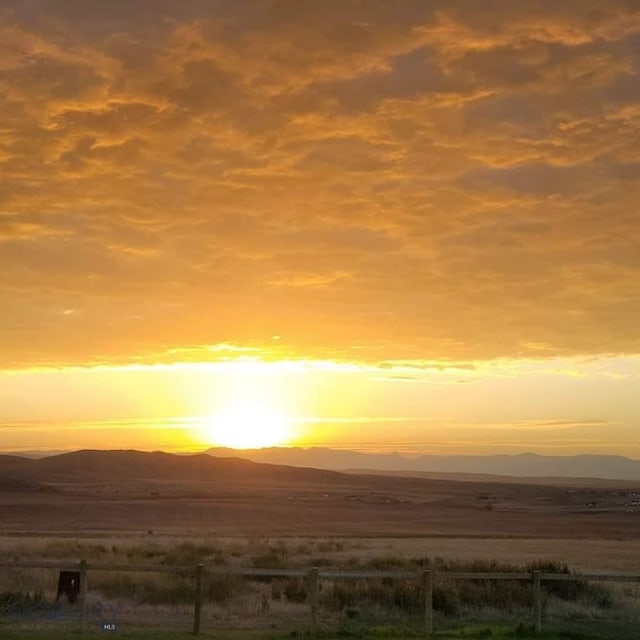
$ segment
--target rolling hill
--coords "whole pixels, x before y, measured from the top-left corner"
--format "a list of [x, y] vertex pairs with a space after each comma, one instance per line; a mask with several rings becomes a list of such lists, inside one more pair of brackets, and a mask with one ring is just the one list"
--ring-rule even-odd
[[162, 452], [145, 452], [133, 450], [82, 450], [37, 459], [14, 456], [0, 456], [0, 477], [39, 483], [105, 482], [158, 481], [181, 483], [191, 482], [244, 483], [329, 483], [344, 482], [346, 476], [337, 472], [319, 469], [308, 469], [260, 463], [238, 458], [217, 458], [203, 453], [186, 456]]
[[566, 487], [512, 483], [507, 479], [469, 482], [458, 479], [406, 476], [393, 472], [370, 474], [351, 474], [328, 470], [259, 463], [237, 458], [214, 457], [207, 454], [179, 455], [160, 452], [84, 450], [37, 459], [0, 455], [0, 532], [103, 532], [152, 531], [201, 533], [223, 535], [519, 535], [608, 536], [637, 537], [640, 487]]

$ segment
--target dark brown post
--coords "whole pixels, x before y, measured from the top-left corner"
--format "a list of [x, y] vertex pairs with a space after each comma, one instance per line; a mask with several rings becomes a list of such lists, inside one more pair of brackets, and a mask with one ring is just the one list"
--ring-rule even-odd
[[80, 616], [80, 631], [84, 633], [86, 625], [86, 609], [87, 591], [88, 587], [87, 580], [88, 569], [86, 560], [80, 560], [80, 575], [79, 594]]
[[433, 634], [433, 574], [432, 570], [424, 570], [421, 575], [422, 577], [422, 584], [424, 599], [424, 626], [425, 634], [429, 635]]
[[203, 564], [198, 564], [196, 568], [195, 575], [196, 580], [195, 589], [194, 619], [193, 634], [198, 635], [200, 631], [203, 583], [202, 585], [203, 578]]
[[318, 632], [318, 610], [319, 588], [319, 571], [317, 567], [313, 567], [309, 572], [308, 576], [309, 580], [309, 592], [311, 621], [311, 632], [313, 636], [317, 636]]
[[534, 608], [535, 624], [535, 630], [538, 634], [542, 633], [542, 601], [541, 582], [540, 571], [533, 571]]

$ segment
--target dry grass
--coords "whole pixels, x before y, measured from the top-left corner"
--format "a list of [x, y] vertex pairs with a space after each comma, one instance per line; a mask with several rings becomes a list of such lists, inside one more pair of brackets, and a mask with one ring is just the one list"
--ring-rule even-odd
[[[359, 569], [414, 569], [421, 565], [443, 570], [480, 570], [530, 571], [532, 559], [553, 561], [554, 557], [534, 556], [538, 541], [517, 540], [440, 540], [288, 538], [235, 538], [111, 537], [80, 540], [50, 538], [44, 540], [0, 538], [1, 555], [16, 560], [86, 560], [103, 563], [195, 566], [198, 561], [217, 566], [307, 567], [314, 566]], [[302, 579], [270, 579], [252, 580], [214, 576], [205, 581], [203, 625], [227, 629], [306, 628], [308, 624], [307, 583]], [[162, 628], [190, 624], [194, 594], [193, 575], [90, 571], [90, 604], [110, 605], [122, 621]], [[341, 581], [321, 581], [320, 612], [325, 629], [356, 628], [376, 622], [420, 626], [422, 606], [421, 593], [413, 580]], [[488, 619], [516, 621], [531, 618], [531, 584], [524, 582], [457, 582], [441, 580], [435, 584], [434, 602], [440, 625], [446, 616], [470, 620]], [[640, 590], [637, 585], [620, 585], [591, 588], [557, 584], [546, 591], [545, 618], [554, 621], [605, 621], [621, 624], [640, 620]], [[0, 574], [0, 592], [43, 593], [45, 600], [53, 600], [57, 579], [56, 570], [10, 570]], [[496, 560], [478, 561], [473, 550], [503, 550]], [[620, 558], [631, 552], [622, 541], [622, 549], [612, 549], [611, 543], [606, 547], [611, 555]], [[568, 571], [577, 567], [551, 567], [547, 569]], [[592, 550], [600, 547], [601, 541], [589, 541]], [[605, 568], [606, 558], [600, 558], [598, 568]], [[574, 557], [580, 556], [574, 545]], [[557, 547], [552, 556], [559, 556]]]
[[136, 535], [107, 535], [80, 538], [46, 537], [0, 536], [0, 558], [12, 560], [43, 559], [67, 559], [76, 561], [82, 558], [102, 562], [126, 562], [180, 564], [194, 562], [194, 557], [203, 557], [209, 562], [224, 557], [228, 564], [251, 564], [251, 559], [275, 554], [301, 565], [354, 563], [384, 556], [392, 556], [407, 559], [423, 556], [438, 557], [449, 560], [470, 561], [477, 558], [491, 558], [503, 562], [521, 564], [541, 559], [564, 562], [574, 571], [640, 571], [640, 557], [637, 540], [526, 538], [472, 538], [464, 537], [378, 538], [246, 537], [176, 536], [140, 534]]

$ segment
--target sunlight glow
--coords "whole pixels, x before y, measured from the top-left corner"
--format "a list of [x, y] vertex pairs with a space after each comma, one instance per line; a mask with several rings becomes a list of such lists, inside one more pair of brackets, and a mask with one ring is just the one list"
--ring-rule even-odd
[[291, 436], [291, 425], [288, 417], [261, 403], [252, 402], [227, 408], [205, 421], [204, 427], [205, 433], [204, 438], [209, 444], [237, 449], [260, 448], [286, 443]]

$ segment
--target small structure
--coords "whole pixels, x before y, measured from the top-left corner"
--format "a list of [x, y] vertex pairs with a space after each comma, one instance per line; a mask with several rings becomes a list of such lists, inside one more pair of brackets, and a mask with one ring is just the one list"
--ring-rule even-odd
[[80, 590], [80, 571], [60, 571], [59, 576], [56, 600], [57, 602], [61, 596], [66, 596], [68, 601], [73, 604], [77, 601]]

